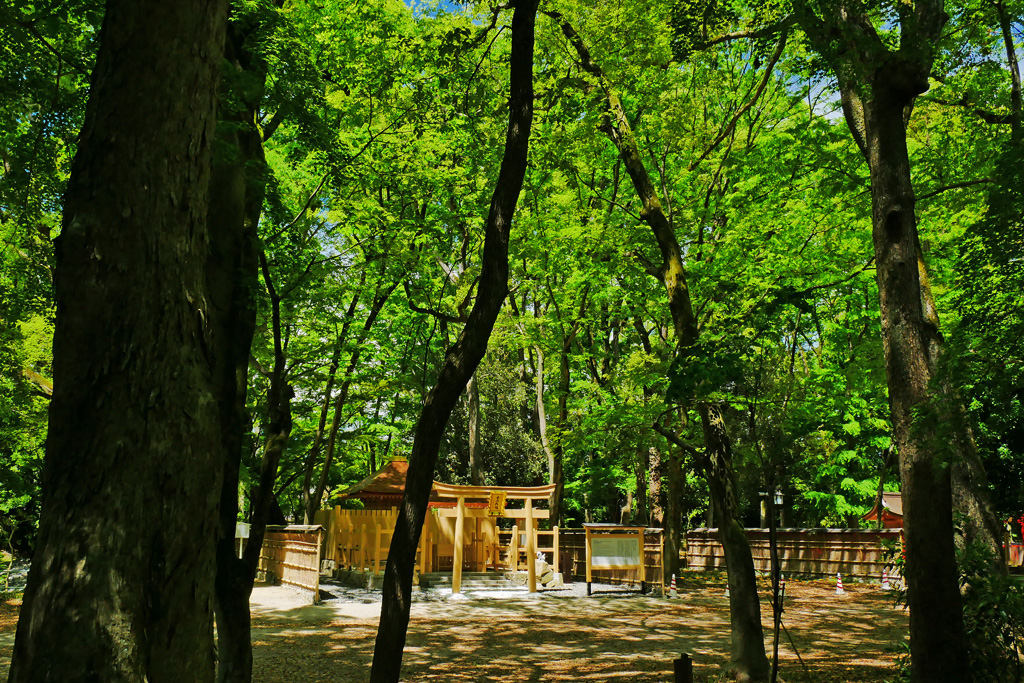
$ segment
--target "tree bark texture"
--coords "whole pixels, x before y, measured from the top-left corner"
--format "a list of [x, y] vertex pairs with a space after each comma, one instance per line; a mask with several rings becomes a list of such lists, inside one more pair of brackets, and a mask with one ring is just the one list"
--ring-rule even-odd
[[922, 682], [969, 681], [967, 646], [955, 558], [950, 469], [942, 466], [934, 443], [929, 443], [926, 425], [915, 425], [915, 410], [926, 406], [932, 398], [929, 389], [934, 359], [930, 354], [939, 331], [926, 319], [922, 304], [919, 263], [920, 255], [903, 115], [906, 98], [884, 90], [875, 92], [875, 99], [865, 106], [868, 155], [872, 188], [873, 235], [894, 440], [899, 451], [907, 559], [905, 571], [910, 609], [912, 680]]
[[508, 292], [508, 248], [511, 223], [526, 172], [529, 139], [533, 116], [533, 54], [535, 22], [538, 0], [521, 0], [515, 4], [511, 29], [509, 122], [504, 153], [486, 222], [481, 274], [476, 301], [458, 341], [447, 352], [436, 383], [427, 396], [415, 432], [403, 500], [390, 546], [383, 587], [382, 609], [370, 677], [371, 683], [398, 683], [408, 622], [416, 550], [425, 516], [439, 447], [450, 415], [470, 378], [484, 355], [492, 328]]
[[[917, 683], [967, 682], [971, 680], [954, 548], [952, 470], [957, 473], [960, 504], [970, 515], [969, 535], [992, 527], [991, 508], [984, 496], [984, 477], [974, 453], [973, 439], [964, 422], [957, 419], [957, 399], [949, 386], [934, 386], [933, 379], [943, 344], [927, 281], [927, 272], [920, 247], [904, 120], [918, 95], [926, 91], [936, 45], [947, 18], [942, 0], [931, 0], [904, 7], [900, 13], [900, 50], [890, 50], [881, 40], [859, 6], [834, 15], [818, 16], [804, 2], [796, 3], [797, 18], [812, 42], [828, 58], [839, 84], [848, 125], [868, 164], [871, 178], [873, 240], [894, 440], [900, 460], [907, 561], [905, 570], [910, 611], [911, 680]], [[837, 40], [857, 49], [834, 51]], [[941, 426], [951, 433], [936, 438]]]
[[245, 79], [259, 87], [237, 92], [222, 91], [217, 138], [220, 147], [214, 158], [211, 194], [216, 200], [209, 209], [210, 251], [206, 269], [211, 304], [209, 325], [214, 342], [217, 403], [221, 421], [221, 440], [224, 474], [221, 490], [215, 600], [218, 652], [217, 675], [218, 681], [250, 682], [252, 667], [249, 604], [256, 564], [236, 556], [234, 532], [238, 514], [238, 489], [241, 463], [249, 421], [246, 405], [249, 360], [256, 321], [255, 291], [258, 285], [257, 227], [261, 216], [265, 194], [263, 137], [255, 123], [266, 77], [266, 66], [246, 49], [247, 30], [229, 22], [225, 47], [225, 67], [231, 69], [229, 83]]
[[749, 543], [742, 526], [731, 460], [731, 447], [722, 413], [718, 407], [707, 403], [699, 403], [698, 408], [704, 433], [707, 477], [718, 524], [718, 535], [724, 550], [730, 596], [731, 650], [731, 665], [737, 680], [762, 681], [768, 679], [770, 668], [764, 646], [764, 640], [754, 567]]
[[9, 680], [16, 683], [51, 681], [211, 681], [214, 675], [213, 599], [218, 500], [223, 469], [211, 353], [206, 326], [209, 304], [205, 274], [211, 148], [227, 9], [226, 2], [130, 2], [111, 0], [107, 5], [86, 117], [66, 194], [62, 234], [56, 241], [54, 380], [43, 482], [44, 497], [37, 545], [21, 611]]

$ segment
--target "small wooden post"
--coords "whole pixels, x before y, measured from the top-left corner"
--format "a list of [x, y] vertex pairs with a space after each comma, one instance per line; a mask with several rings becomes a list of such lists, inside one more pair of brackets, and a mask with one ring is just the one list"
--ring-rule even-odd
[[587, 596], [590, 596], [592, 592], [592, 574], [591, 559], [592, 555], [591, 540], [591, 532], [589, 528], [585, 528], [586, 569]]
[[557, 525], [552, 527], [553, 535], [552, 534], [553, 555], [553, 570], [555, 574], [559, 574], [559, 529]]
[[453, 594], [461, 592], [461, 586], [464, 536], [465, 518], [465, 497], [458, 497], [454, 544], [453, 574], [452, 589]]
[[366, 555], [367, 557], [366, 548], [367, 541], [366, 534], [366, 523], [362, 522], [360, 529], [360, 538], [358, 572], [365, 571], [366, 565]]
[[518, 532], [518, 525], [513, 525], [511, 533], [509, 557], [509, 567], [512, 572], [518, 572], [519, 545]]
[[525, 505], [526, 511], [527, 557], [528, 590], [531, 594], [537, 591], [536, 583], [536, 563], [535, 559], [536, 549], [536, 536], [534, 527], [533, 508], [533, 502], [531, 498], [527, 498]]
[[639, 546], [640, 566], [639, 570], [641, 587], [641, 594], [646, 594], [646, 562], [644, 529], [642, 527], [638, 532]]
[[688, 654], [682, 653], [679, 658], [674, 660], [674, 677], [675, 683], [693, 683], [692, 662]]
[[427, 572], [429, 547], [428, 538], [428, 533], [429, 515], [426, 515], [424, 522], [422, 530], [421, 528], [420, 551], [419, 572], [421, 575]]
[[379, 522], [376, 526], [375, 559], [374, 568], [374, 574], [381, 574], [382, 546], [382, 528]]

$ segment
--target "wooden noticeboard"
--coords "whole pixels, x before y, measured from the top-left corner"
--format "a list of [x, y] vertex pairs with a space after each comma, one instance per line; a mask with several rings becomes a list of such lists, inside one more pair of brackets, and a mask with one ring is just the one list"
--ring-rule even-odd
[[584, 524], [586, 536], [586, 578], [589, 596], [593, 570], [638, 570], [642, 587], [644, 586], [644, 537], [645, 527], [635, 527], [606, 524]]

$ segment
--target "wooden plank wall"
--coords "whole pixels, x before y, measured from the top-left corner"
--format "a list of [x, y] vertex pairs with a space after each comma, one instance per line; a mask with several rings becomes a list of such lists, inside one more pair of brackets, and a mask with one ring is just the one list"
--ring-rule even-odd
[[319, 510], [315, 516], [315, 523], [324, 527], [322, 547], [322, 559], [331, 561], [335, 567], [382, 573], [386, 562], [391, 539], [397, 520], [397, 510], [345, 509], [336, 506], [331, 509]]
[[[563, 572], [573, 580], [586, 581], [586, 548], [585, 533], [583, 529], [559, 529], [560, 564]], [[649, 585], [661, 585], [663, 573], [663, 554], [662, 535], [660, 530], [649, 530], [645, 533], [644, 554], [644, 581]], [[605, 570], [593, 569], [594, 581], [616, 585], [636, 583], [638, 572], [634, 570]]]
[[258, 570], [266, 576], [268, 580], [298, 587], [313, 593], [313, 602], [319, 602], [320, 553], [321, 547], [321, 529], [310, 531], [267, 531], [261, 551]]
[[[777, 533], [781, 571], [786, 574], [820, 576], [834, 576], [838, 574], [876, 579], [880, 578], [885, 562], [884, 544], [900, 544], [901, 529], [813, 529], [779, 529]], [[717, 529], [700, 528], [689, 531], [686, 536], [686, 568], [700, 570], [725, 569], [724, 552], [717, 538]], [[745, 530], [749, 540], [756, 570], [766, 571], [770, 570], [769, 530], [749, 528]], [[892, 576], [893, 567], [886, 567]]]

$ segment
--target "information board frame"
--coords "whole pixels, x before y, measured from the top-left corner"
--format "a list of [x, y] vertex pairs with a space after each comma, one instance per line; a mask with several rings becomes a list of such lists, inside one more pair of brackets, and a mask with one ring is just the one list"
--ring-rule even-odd
[[[586, 579], [588, 596], [592, 594], [593, 570], [638, 570], [642, 593], [646, 592], [644, 553], [645, 536], [646, 527], [609, 524], [584, 524], [586, 540]], [[601, 554], [594, 551], [595, 540], [601, 553], [607, 553], [607, 549], [614, 543], [616, 550], [615, 554]], [[635, 542], [636, 554], [627, 550]]]

